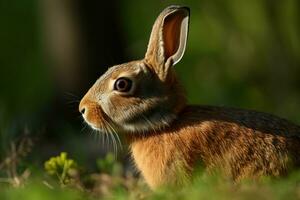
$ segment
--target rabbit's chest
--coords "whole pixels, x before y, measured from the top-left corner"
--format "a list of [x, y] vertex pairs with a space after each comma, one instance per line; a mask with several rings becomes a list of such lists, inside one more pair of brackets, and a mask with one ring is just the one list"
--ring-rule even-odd
[[181, 183], [185, 181], [186, 173], [186, 167], [185, 161], [181, 152], [171, 143], [166, 143], [162, 140], [148, 140], [135, 142], [131, 145], [131, 152], [137, 167], [141, 172], [146, 181], [151, 188], [156, 188], [163, 185], [176, 185]]

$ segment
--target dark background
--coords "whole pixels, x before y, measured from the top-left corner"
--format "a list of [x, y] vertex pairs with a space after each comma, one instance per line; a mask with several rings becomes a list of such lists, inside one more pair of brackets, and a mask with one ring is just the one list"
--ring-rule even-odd
[[[1, 149], [0, 156], [4, 155], [11, 141], [26, 133], [36, 139], [31, 160], [38, 163], [62, 151], [66, 151], [78, 160], [88, 166], [94, 166], [96, 157], [101, 157], [108, 151], [113, 149], [108, 145], [103, 145], [97, 136], [89, 128], [85, 128], [77, 108], [81, 98], [98, 77], [112, 65], [142, 58], [145, 52], [153, 22], [162, 9], [171, 4], [188, 5], [191, 9], [190, 33], [186, 52], [181, 62], [175, 67], [186, 89], [191, 103], [227, 106], [258, 110], [275, 114], [300, 124], [300, 18], [299, 14], [300, 4], [298, 0], [250, 0], [242, 1], [234, 0], [224, 1], [220, 0], [158, 1], [119, 0], [101, 1], [67, 0], [0, 0], [0, 145]], [[126, 150], [119, 154], [119, 159], [126, 157]]]

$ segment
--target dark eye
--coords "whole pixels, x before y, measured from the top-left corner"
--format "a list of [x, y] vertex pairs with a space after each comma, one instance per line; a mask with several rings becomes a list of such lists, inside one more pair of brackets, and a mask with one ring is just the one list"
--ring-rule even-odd
[[119, 78], [115, 81], [114, 88], [114, 89], [120, 92], [129, 92], [132, 87], [132, 81], [130, 79], [126, 78]]

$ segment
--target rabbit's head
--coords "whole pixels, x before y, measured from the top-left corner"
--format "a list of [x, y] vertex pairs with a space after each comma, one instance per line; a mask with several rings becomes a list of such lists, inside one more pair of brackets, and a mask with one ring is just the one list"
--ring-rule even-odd
[[185, 95], [175, 75], [173, 67], [182, 57], [184, 53], [188, 34], [189, 14], [189, 9], [185, 7], [171, 6], [163, 10], [158, 17], [153, 27], [145, 57], [143, 60], [135, 61], [111, 67], [108, 71], [97, 80], [80, 102], [79, 109], [85, 120], [92, 128], [106, 132], [115, 128], [119, 131], [128, 132], [144, 132], [157, 130], [169, 125], [176, 117], [185, 105]]

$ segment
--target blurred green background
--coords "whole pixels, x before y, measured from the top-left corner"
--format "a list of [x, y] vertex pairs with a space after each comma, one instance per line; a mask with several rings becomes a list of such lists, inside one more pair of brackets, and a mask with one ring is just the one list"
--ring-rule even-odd
[[[1, 149], [0, 156], [4, 155], [10, 141], [26, 132], [36, 138], [31, 160], [38, 163], [61, 151], [66, 151], [86, 166], [95, 164], [95, 158], [103, 156], [111, 148], [106, 148], [89, 133], [89, 127], [82, 130], [84, 126], [77, 110], [79, 100], [98, 77], [111, 65], [142, 58], [145, 52], [153, 22], [162, 9], [171, 4], [188, 5], [191, 10], [190, 32], [186, 52], [182, 60], [175, 68], [187, 91], [190, 103], [217, 105], [259, 110], [275, 114], [300, 124], [300, 12], [300, 2], [296, 0], [247, 0], [243, 1], [233, 0], [224, 1], [220, 0], [154, 1], [122, 0], [99, 1], [67, 0], [32, 0], [20, 1], [0, 0], [0, 123]], [[123, 157], [121, 153], [120, 159], [127, 158], [126, 150]]]

